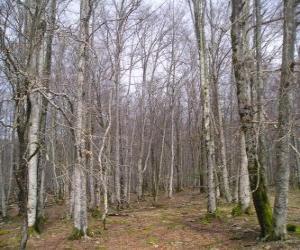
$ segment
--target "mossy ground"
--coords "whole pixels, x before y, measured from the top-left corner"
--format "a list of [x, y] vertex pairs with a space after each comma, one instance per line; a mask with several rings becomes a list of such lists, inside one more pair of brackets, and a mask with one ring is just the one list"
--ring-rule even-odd
[[[42, 233], [37, 237], [30, 238], [28, 242], [28, 249], [96, 249], [212, 249], [297, 249], [300, 244], [299, 234], [295, 232], [290, 233], [290, 241], [281, 243], [258, 242], [259, 230], [255, 213], [233, 217], [231, 212], [235, 205], [231, 204], [220, 203], [217, 213], [213, 216], [207, 215], [205, 195], [201, 195], [196, 191], [183, 191], [170, 200], [160, 195], [159, 206], [153, 206], [151, 197], [147, 197], [147, 201], [132, 204], [130, 209], [120, 211], [118, 216], [108, 216], [107, 221], [107, 230], [103, 230], [102, 220], [92, 217], [92, 210], [89, 214], [89, 237], [72, 240], [67, 240], [73, 229], [73, 221], [64, 219], [68, 208], [64, 205], [54, 205], [47, 207], [47, 215], [48, 219], [44, 226]], [[21, 219], [12, 215], [10, 222], [1, 225], [0, 236], [0, 249], [17, 249], [19, 238]], [[295, 192], [290, 194], [289, 225], [299, 225], [300, 203], [300, 194]]]
[[251, 214], [251, 206], [248, 207], [248, 209], [247, 207], [245, 211], [243, 211], [242, 206], [240, 203], [235, 206], [233, 208], [231, 212], [231, 215], [234, 217], [240, 216], [244, 214], [249, 215]]

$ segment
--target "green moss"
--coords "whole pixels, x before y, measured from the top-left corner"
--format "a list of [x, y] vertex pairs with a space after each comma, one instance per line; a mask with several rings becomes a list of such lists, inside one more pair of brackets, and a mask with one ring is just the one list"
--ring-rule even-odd
[[35, 224], [34, 226], [28, 227], [28, 233], [29, 237], [37, 236], [39, 234], [39, 230], [38, 232], [37, 228]]
[[[257, 180], [257, 168], [254, 169], [250, 169], [252, 170], [251, 172], [249, 168], [249, 174], [254, 176], [255, 178], [251, 179], [251, 187], [254, 191], [255, 190], [252, 194], [253, 198], [253, 202], [255, 207], [257, 217], [260, 225], [261, 231], [261, 239], [266, 240], [270, 238], [272, 238], [273, 230], [272, 212], [272, 208], [269, 201], [267, 190], [265, 183], [264, 175], [262, 174], [259, 175], [260, 180]], [[259, 183], [258, 187], [257, 183]]]
[[300, 235], [300, 226], [299, 226], [292, 224], [288, 224], [287, 227], [287, 231], [292, 232], [299, 233]]
[[10, 231], [9, 230], [1, 229], [0, 230], [0, 235], [5, 235], [10, 233]]
[[240, 204], [237, 205], [232, 209], [231, 214], [233, 217], [237, 217], [242, 215], [242, 209]]
[[201, 223], [205, 224], [209, 224], [210, 223], [214, 220], [216, 219], [221, 220], [223, 215], [223, 214], [221, 210], [217, 209], [214, 213], [208, 213], [204, 216], [205, 217], [201, 219]]
[[242, 206], [240, 203], [238, 204], [232, 209], [231, 214], [233, 217], [237, 217], [243, 215], [243, 214], [250, 215], [251, 213], [251, 208], [250, 206], [245, 209], [245, 211], [243, 211]]
[[80, 230], [74, 227], [71, 234], [68, 238], [68, 240], [78, 240], [82, 238], [85, 234], [84, 234], [83, 230]]

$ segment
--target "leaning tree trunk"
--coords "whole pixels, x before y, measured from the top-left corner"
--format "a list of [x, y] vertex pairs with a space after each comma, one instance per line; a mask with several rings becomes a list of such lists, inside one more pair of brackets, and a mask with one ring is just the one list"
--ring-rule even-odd
[[284, 14], [283, 37], [283, 42], [281, 74], [281, 78], [279, 92], [278, 121], [278, 137], [276, 157], [277, 163], [274, 210], [273, 219], [274, 229], [274, 233], [273, 237], [276, 239], [285, 239], [287, 235], [286, 226], [287, 209], [288, 201], [289, 177], [290, 171], [289, 164], [290, 122], [290, 109], [289, 90], [293, 80], [294, 55], [295, 35], [295, 0], [284, 0]]
[[84, 116], [85, 109], [84, 96], [84, 85], [87, 71], [86, 70], [88, 55], [89, 31], [89, 22], [91, 14], [92, 0], [81, 0], [80, 13], [80, 26], [79, 35], [80, 39], [79, 54], [79, 58], [77, 76], [77, 103], [75, 113], [75, 147], [76, 151], [74, 173], [74, 236], [86, 236], [88, 227], [87, 216], [86, 186], [86, 175], [84, 169], [84, 154], [84, 138], [83, 134], [84, 124], [85, 119]]

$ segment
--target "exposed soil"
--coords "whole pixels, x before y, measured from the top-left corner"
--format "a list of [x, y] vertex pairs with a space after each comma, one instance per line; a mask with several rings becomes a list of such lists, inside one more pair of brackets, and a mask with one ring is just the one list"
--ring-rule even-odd
[[[107, 230], [103, 230], [101, 220], [89, 217], [89, 225], [92, 236], [88, 238], [74, 241], [68, 240], [72, 227], [72, 222], [66, 218], [67, 206], [54, 204], [46, 208], [48, 219], [41, 234], [30, 238], [28, 242], [28, 249], [107, 249], [273, 249], [300, 249], [300, 234], [292, 233], [286, 242], [261, 242], [257, 240], [259, 236], [259, 228], [254, 214], [232, 218], [231, 211], [234, 205], [219, 204], [219, 218], [211, 219], [206, 217], [206, 201], [205, 196], [190, 190], [175, 195], [172, 200], [161, 197], [159, 204], [153, 205], [150, 197], [146, 197], [146, 201], [138, 203], [133, 203], [130, 209], [122, 210], [119, 215], [108, 217]], [[15, 216], [8, 221], [0, 224], [0, 248], [7, 249], [17, 249], [19, 238], [21, 219]], [[292, 192], [290, 196], [289, 222], [300, 226], [300, 192]]]

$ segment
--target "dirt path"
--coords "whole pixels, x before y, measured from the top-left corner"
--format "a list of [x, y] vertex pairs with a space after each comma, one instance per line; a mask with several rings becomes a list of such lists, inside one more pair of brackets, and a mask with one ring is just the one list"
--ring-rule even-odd
[[[49, 218], [44, 229], [43, 233], [39, 236], [31, 238], [28, 243], [28, 249], [132, 249], [248, 249], [300, 249], [300, 242], [296, 235], [287, 243], [259, 243], [255, 240], [258, 236], [259, 229], [254, 215], [234, 218], [229, 215], [233, 205], [228, 205], [222, 204], [220, 207], [220, 218], [211, 220], [205, 217], [206, 207], [205, 198], [196, 193], [190, 192], [187, 192], [176, 195], [172, 200], [163, 199], [158, 206], [154, 207], [151, 202], [135, 203], [131, 209], [122, 211], [123, 216], [112, 216], [108, 218], [108, 230], [103, 230], [100, 220], [89, 218], [89, 225], [93, 236], [87, 239], [72, 241], [67, 239], [70, 234], [72, 227], [72, 222], [64, 218], [66, 208], [62, 206], [52, 206], [47, 209], [47, 213]], [[8, 233], [0, 235], [0, 248], [9, 249], [15, 249], [17, 240], [17, 220], [5, 226]], [[300, 206], [291, 206], [291, 218], [294, 223], [298, 221], [300, 213]], [[295, 196], [293, 200], [300, 203], [300, 197]]]

